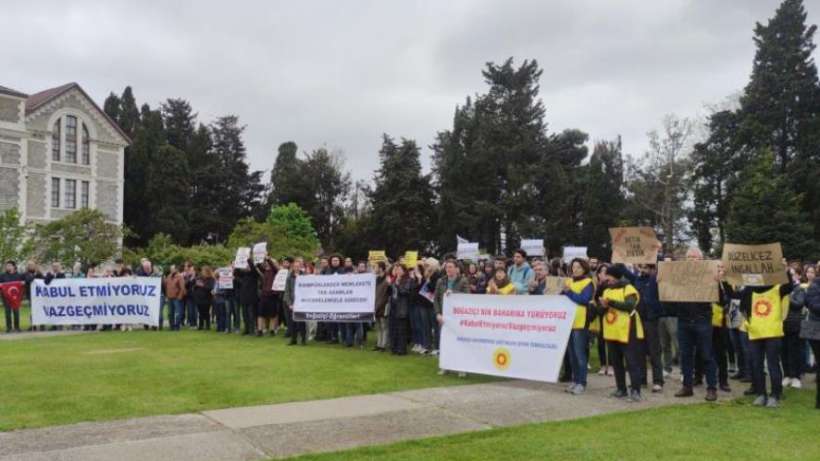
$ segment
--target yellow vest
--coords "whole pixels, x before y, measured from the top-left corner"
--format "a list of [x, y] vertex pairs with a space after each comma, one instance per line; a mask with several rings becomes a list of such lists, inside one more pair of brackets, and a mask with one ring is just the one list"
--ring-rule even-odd
[[508, 283], [505, 287], [501, 288], [497, 288], [497, 294], [502, 295], [516, 294], [515, 293], [515, 285], [512, 283]]
[[[605, 340], [618, 342], [628, 344], [632, 317], [636, 319], [636, 336], [639, 340], [644, 338], [642, 323], [637, 308], [630, 313], [613, 308], [608, 308], [604, 317], [603, 327], [604, 327], [603, 335]], [[621, 288], [606, 288], [603, 293], [603, 298], [609, 301], [622, 302], [629, 296], [633, 295], [637, 297], [639, 302], [640, 295], [633, 285], [629, 284]]]
[[717, 303], [712, 303], [712, 327], [723, 327], [724, 314], [723, 309], [721, 305]]
[[776, 285], [767, 291], [762, 293], [752, 293], [751, 306], [751, 314], [748, 320], [748, 327], [749, 340], [784, 337], [783, 325], [783, 321], [785, 317], [785, 311], [783, 308], [783, 301], [779, 296], [780, 285]]
[[[575, 316], [572, 329], [582, 329], [586, 328], [587, 312], [587, 306], [585, 305], [577, 304]], [[586, 287], [592, 283], [592, 278], [584, 278], [577, 281], [570, 279], [567, 280], [566, 286], [575, 294], [581, 294]]]
[[601, 330], [601, 316], [597, 316], [590, 322], [589, 327], [589, 331], [598, 334]]

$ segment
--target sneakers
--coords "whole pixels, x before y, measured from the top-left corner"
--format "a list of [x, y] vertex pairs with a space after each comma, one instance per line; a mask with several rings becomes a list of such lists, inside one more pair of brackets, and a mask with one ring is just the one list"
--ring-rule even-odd
[[793, 378], [785, 377], [782, 381], [782, 387], [788, 387], [791, 385], [792, 379]]
[[630, 391], [629, 396], [627, 400], [630, 402], [635, 402], [635, 403], [639, 402], [643, 400], [640, 391], [634, 389]]
[[753, 401], [752, 405], [755, 406], [762, 407], [767, 405], [767, 399], [765, 395], [760, 395]]
[[659, 384], [653, 384], [652, 389], [652, 393], [659, 393], [663, 391], [663, 386]]
[[607, 371], [605, 366], [603, 366], [598, 370], [597, 374], [601, 376], [603, 376], [607, 374]]
[[791, 387], [795, 389], [800, 389], [802, 388], [802, 384], [800, 379], [798, 378], [793, 378], [791, 381]]
[[566, 393], [572, 393], [572, 391], [576, 386], [578, 384], [574, 383], [572, 383], [566, 387], [565, 390]]
[[727, 384], [721, 384], [719, 387], [720, 390], [724, 392], [731, 392], [731, 389], [729, 385]]
[[717, 400], [717, 393], [715, 389], [707, 389], [707, 391], [705, 399], [706, 401], [713, 402]]
[[581, 384], [576, 384], [575, 387], [569, 392], [573, 395], [582, 395], [585, 391], [585, 386]]
[[771, 396], [768, 400], [766, 404], [767, 409], [768, 408], [777, 408], [780, 406], [779, 403], [779, 398], [774, 396]]
[[676, 393], [673, 395], [676, 397], [682, 398], [683, 397], [690, 397], [694, 395], [693, 391], [691, 387], [686, 387], [684, 386]]
[[439, 350], [435, 349], [430, 352], [430, 355], [435, 356], [439, 356]]
[[615, 398], [626, 398], [628, 395], [626, 391], [622, 390], [616, 390], [610, 394], [610, 397]]

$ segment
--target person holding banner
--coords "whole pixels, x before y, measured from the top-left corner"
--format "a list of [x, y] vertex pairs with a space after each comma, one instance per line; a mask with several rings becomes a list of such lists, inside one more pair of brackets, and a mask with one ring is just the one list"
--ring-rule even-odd
[[663, 314], [663, 307], [660, 301], [659, 290], [657, 280], [657, 266], [653, 264], [640, 264], [638, 268], [638, 275], [636, 276], [627, 271], [627, 276], [639, 292], [640, 297], [639, 310], [646, 337], [642, 353], [641, 381], [642, 385], [646, 385], [648, 381], [647, 370], [645, 365], [647, 357], [652, 368], [652, 393], [662, 392], [664, 384], [660, 332], [658, 320]]
[[525, 251], [519, 248], [514, 251], [513, 256], [513, 265], [508, 268], [508, 277], [515, 288], [516, 294], [528, 294], [529, 284], [535, 276], [534, 272], [527, 262], [527, 255]]
[[[531, 295], [544, 295], [546, 288], [546, 278], [548, 274], [545, 264], [543, 261], [538, 260], [533, 263], [533, 268], [535, 275], [528, 285], [528, 293]], [[591, 300], [594, 289], [590, 296]]]
[[[784, 302], [784, 298], [792, 293], [794, 286], [790, 283], [760, 286], [746, 286], [736, 295], [740, 300], [740, 308], [747, 320], [747, 330], [750, 346], [753, 389], [757, 396], [752, 405], [777, 408], [782, 397], [783, 386], [782, 381], [782, 373], [780, 365], [780, 357], [784, 332], [783, 324], [788, 311], [788, 303]], [[771, 393], [767, 395], [766, 376], [764, 370], [764, 360], [768, 367], [769, 376], [771, 383]]]
[[291, 335], [289, 345], [296, 345], [299, 338], [301, 335], [301, 345], [306, 345], [307, 337], [306, 322], [302, 321], [294, 321], [292, 313], [294, 307], [295, 293], [295, 286], [296, 278], [299, 276], [302, 269], [302, 258], [296, 258], [291, 264], [289, 275], [286, 281], [285, 290], [283, 294], [283, 302], [285, 309], [290, 310], [290, 322], [289, 327], [291, 330]]
[[376, 277], [375, 300], [375, 325], [377, 333], [377, 338], [376, 345], [373, 350], [380, 352], [384, 352], [389, 344], [389, 332], [388, 315], [389, 313], [387, 309], [390, 297], [390, 282], [387, 276], [387, 267], [384, 261], [378, 261], [373, 266]]
[[[460, 270], [455, 260], [450, 259], [445, 261], [444, 266], [445, 276], [439, 278], [435, 288], [434, 306], [436, 313], [436, 342], [437, 348], [441, 343], [441, 329], [444, 324], [445, 320], [442, 314], [443, 310], [444, 297], [454, 293], [469, 293], [469, 284], [467, 278], [460, 275]], [[438, 375], [444, 375], [447, 370], [439, 369]], [[459, 377], [466, 377], [465, 373], [459, 372]], [[433, 355], [439, 355], [435, 351]]]
[[20, 305], [24, 295], [25, 283], [25, 279], [23, 275], [18, 273], [16, 261], [10, 260], [5, 263], [5, 272], [0, 275], [0, 292], [0, 297], [3, 303], [7, 333], [17, 332], [21, 332], [19, 315]]
[[565, 288], [562, 293], [576, 305], [575, 318], [573, 322], [568, 344], [569, 350], [570, 364], [572, 371], [573, 382], [566, 391], [576, 396], [584, 393], [587, 383], [588, 349], [588, 331], [587, 310], [594, 293], [592, 281], [589, 271], [589, 267], [586, 261], [576, 257], [571, 263], [572, 278], [567, 280]]
[[[641, 393], [641, 354], [642, 346], [640, 340], [645, 339], [640, 316], [637, 309], [640, 299], [639, 293], [634, 286], [624, 279], [627, 268], [621, 264], [617, 264], [610, 267], [607, 271], [607, 284], [600, 299], [601, 306], [604, 310], [603, 335], [607, 343], [610, 362], [613, 366], [617, 389], [610, 396], [617, 398], [626, 398], [630, 401], [635, 402], [642, 400]], [[630, 389], [627, 393], [626, 378], [627, 370], [630, 378]]]

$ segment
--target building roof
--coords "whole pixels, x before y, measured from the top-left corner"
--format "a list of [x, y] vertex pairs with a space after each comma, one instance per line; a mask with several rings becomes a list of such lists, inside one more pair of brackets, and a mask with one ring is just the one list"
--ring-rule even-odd
[[108, 116], [82, 88], [79, 84], [73, 82], [49, 89], [30, 95], [26, 100], [26, 116], [34, 112], [47, 103], [69, 91], [76, 88], [94, 107], [115, 129], [130, 145], [131, 139], [119, 126], [115, 121]]
[[27, 95], [23, 93], [7, 87], [3, 86], [0, 85], [0, 94], [10, 95], [11, 96], [23, 98], [27, 98]]

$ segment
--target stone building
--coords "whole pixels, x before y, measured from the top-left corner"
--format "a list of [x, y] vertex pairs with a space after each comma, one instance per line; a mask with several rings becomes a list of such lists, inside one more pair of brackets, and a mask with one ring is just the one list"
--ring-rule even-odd
[[24, 222], [42, 223], [63, 217], [80, 208], [99, 209], [114, 223], [123, 224], [124, 168], [124, 149], [130, 142], [128, 137], [100, 108], [77, 83], [71, 83], [30, 95], [0, 86], [0, 212], [17, 207]]

